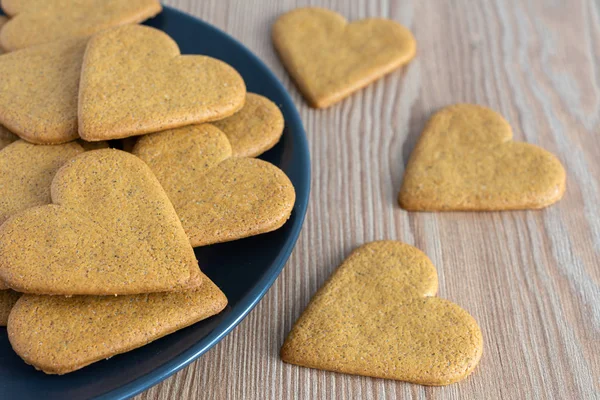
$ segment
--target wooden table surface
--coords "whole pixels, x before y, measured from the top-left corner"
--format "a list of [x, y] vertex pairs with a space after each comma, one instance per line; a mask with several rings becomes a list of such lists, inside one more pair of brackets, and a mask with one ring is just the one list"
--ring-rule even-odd
[[[240, 40], [269, 66], [289, 90], [302, 116], [310, 145], [313, 178], [310, 205], [300, 239], [285, 269], [263, 300], [233, 332], [197, 361], [137, 398], [142, 399], [485, 399], [547, 398], [578, 399], [600, 398], [600, 59], [600, 3], [590, 0], [484, 1], [462, 0], [312, 0], [169, 0], [165, 2], [210, 22]], [[283, 339], [316, 290], [354, 247], [375, 239], [398, 239], [423, 249], [437, 267], [440, 279], [439, 295], [464, 307], [478, 320], [484, 335], [484, 355], [476, 371], [463, 382], [444, 387], [429, 387], [307, 369], [282, 363], [278, 355]], [[457, 101], [487, 105], [503, 114], [513, 126], [516, 140], [537, 144], [557, 154], [567, 170], [567, 192], [560, 203], [541, 211], [468, 213], [409, 213], [399, 208], [396, 201], [406, 161], [428, 117], [434, 110]], [[410, 28], [417, 38], [418, 56], [407, 68], [393, 73], [350, 98], [324, 111], [307, 108], [276, 56], [270, 40], [270, 26], [280, 13], [305, 5], [319, 5], [340, 12], [351, 20], [374, 16], [392, 18]]]

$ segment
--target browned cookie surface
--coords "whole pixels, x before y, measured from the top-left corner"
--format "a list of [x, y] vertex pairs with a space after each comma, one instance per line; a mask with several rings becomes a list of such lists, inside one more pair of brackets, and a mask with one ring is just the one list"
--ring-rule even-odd
[[0, 227], [0, 279], [13, 289], [26, 293], [76, 295], [90, 294], [99, 295], [131, 294], [179, 290], [189, 287], [189, 281], [200, 273], [195, 255], [171, 203], [156, 178], [145, 163], [133, 155], [113, 149], [104, 149], [86, 152], [69, 161], [55, 175], [51, 188], [53, 204], [31, 208], [12, 217]]
[[64, 374], [81, 368], [92, 363], [142, 346], [171, 333], [221, 312], [227, 304], [227, 299], [218, 287], [204, 275], [203, 284], [197, 289], [174, 293], [159, 293], [119, 296], [75, 296], [71, 297], [55, 296], [24, 295], [16, 304], [10, 316], [8, 327], [9, 339], [14, 350], [29, 364], [49, 374]]
[[278, 106], [264, 96], [252, 93], [247, 93], [244, 106], [240, 111], [229, 117], [212, 123], [226, 134], [232, 148], [232, 155], [235, 157], [256, 157], [275, 146], [280, 139], [284, 128], [284, 121], [283, 116]]
[[159, 0], [8, 0], [2, 0], [2, 7], [5, 12], [12, 17], [0, 34], [0, 46], [10, 51], [52, 41], [87, 36], [108, 28], [119, 25], [141, 22], [159, 13], [162, 9]]
[[55, 144], [68, 142], [78, 138], [77, 103], [82, 62], [87, 39], [70, 39], [32, 47], [0, 56], [0, 118], [0, 123], [13, 133], [30, 142], [38, 144]]
[[345, 373], [400, 380], [427, 385], [445, 385], [462, 380], [474, 370], [482, 355], [483, 341], [479, 326], [469, 313], [454, 303], [435, 297], [438, 286], [436, 269], [426, 255], [414, 247], [395, 241], [379, 241], [361, 246], [350, 255], [315, 295], [287, 337], [281, 350], [281, 356], [284, 361], [302, 366]]
[[22, 140], [18, 140], [0, 151], [0, 224], [4, 223], [9, 217], [29, 208], [51, 203], [51, 183], [57, 171], [67, 162], [85, 150], [75, 142], [52, 146], [35, 145]]
[[282, 226], [290, 216], [295, 200], [295, 190], [285, 173], [275, 166], [262, 160], [250, 158], [232, 158], [230, 145], [225, 134], [211, 124], [203, 124], [176, 129], [140, 137], [132, 152], [148, 164], [164, 188], [172, 202], [192, 245], [199, 246], [238, 239], [272, 231]]
[[94, 36], [90, 41], [86, 51], [81, 77], [81, 85], [79, 95], [79, 134], [84, 140], [93, 141], [124, 138], [191, 124], [221, 119], [233, 114], [243, 106], [245, 98], [245, 84], [240, 75], [229, 65], [210, 57], [198, 55], [181, 55], [176, 42], [163, 32], [147, 26], [130, 25], [107, 30]]
[[399, 205], [408, 210], [421, 211], [444, 211], [459, 210], [463, 211], [537, 209], [553, 204], [561, 198], [565, 190], [566, 173], [560, 161], [551, 153], [537, 146], [526, 143], [513, 142], [511, 126], [499, 114], [485, 107], [469, 104], [457, 104], [442, 109], [431, 117], [410, 157], [399, 196]]
[[328, 107], [393, 70], [407, 63], [414, 57], [416, 50], [415, 40], [410, 31], [395, 21], [379, 18], [369, 18], [348, 23], [344, 17], [330, 10], [319, 8], [300, 8], [284, 14], [277, 19], [272, 30], [273, 43], [285, 67], [310, 105], [319, 108]]

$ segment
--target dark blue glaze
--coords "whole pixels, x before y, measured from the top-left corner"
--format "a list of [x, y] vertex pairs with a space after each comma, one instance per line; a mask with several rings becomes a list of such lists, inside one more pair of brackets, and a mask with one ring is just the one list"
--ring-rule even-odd
[[0, 399], [78, 399], [85, 398], [118, 399], [132, 396], [162, 381], [200, 356], [217, 343], [239, 323], [264, 295], [281, 271], [295, 244], [303, 223], [308, 203], [310, 184], [309, 150], [300, 117], [290, 97], [283, 86], [264, 64], [241, 44], [226, 34], [206, 23], [166, 6], [161, 14], [146, 23], [166, 32], [177, 41], [183, 54], [205, 54], [223, 60], [236, 68], [245, 80], [249, 91], [264, 95], [279, 105], [285, 118], [286, 126], [281, 142], [261, 157], [278, 166], [288, 175], [295, 187], [297, 198], [291, 218], [282, 228], [274, 232], [238, 241], [195, 249], [202, 270], [224, 291], [229, 300], [229, 307], [219, 315], [167, 336], [139, 349], [96, 363], [81, 370], [62, 376], [48, 376], [25, 364], [11, 349], [5, 328], [0, 328]]

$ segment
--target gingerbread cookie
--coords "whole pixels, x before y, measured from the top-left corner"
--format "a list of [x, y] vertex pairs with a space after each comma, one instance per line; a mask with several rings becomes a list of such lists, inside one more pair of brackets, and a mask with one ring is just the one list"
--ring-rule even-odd
[[0, 150], [19, 139], [19, 137], [11, 132], [7, 129], [4, 127], [0, 125]]
[[0, 279], [13, 289], [25, 293], [75, 295], [105, 295], [132, 294], [179, 290], [189, 286], [200, 274], [196, 258], [174, 209], [161, 186], [146, 164], [131, 154], [112, 149], [86, 152], [76, 157], [60, 168], [52, 182], [51, 195], [53, 204], [31, 208], [12, 217], [0, 227]]
[[473, 371], [481, 358], [483, 341], [479, 326], [470, 314], [452, 302], [432, 296], [437, 292], [438, 282], [435, 268], [425, 254], [413, 247], [396, 241], [381, 241], [367, 244], [355, 250], [334, 273], [316, 294], [287, 337], [281, 350], [282, 361], [302, 366], [345, 373], [400, 380], [427, 385], [446, 385], [463, 379]]
[[0, 32], [0, 46], [9, 51], [58, 40], [89, 36], [95, 33], [114, 26], [141, 22], [161, 12], [161, 6], [158, 0], [79, 0], [75, 1], [55, 0], [2, 0], [2, 6], [5, 12], [12, 17]]
[[421, 211], [440, 211], [457, 210], [470, 211], [493, 210], [537, 209], [553, 204], [561, 198], [565, 190], [566, 173], [560, 161], [552, 154], [534, 145], [512, 142], [512, 128], [501, 115], [485, 107], [468, 104], [457, 104], [442, 109], [429, 120], [409, 160], [399, 196], [400, 206], [408, 210]]
[[78, 138], [77, 129], [77, 100], [81, 67], [87, 39], [71, 39], [33, 47], [0, 56], [0, 123], [17, 135], [30, 142], [38, 144], [56, 144], [68, 142]]
[[[32, 207], [51, 203], [50, 187], [54, 175], [63, 164], [77, 155], [83, 152], [83, 148], [74, 142], [52, 146], [44, 146], [31, 144], [22, 140], [17, 140], [12, 144], [5, 147], [0, 153], [0, 225], [6, 221], [12, 215]], [[7, 132], [6, 140], [12, 140], [11, 134], [6, 130], [0, 127], [0, 133]], [[6, 284], [0, 281], [0, 290], [9, 288]]]
[[17, 301], [20, 298], [21, 294], [10, 289], [8, 290], [0, 290], [0, 326], [6, 326], [8, 319], [10, 313], [14, 305]]
[[181, 56], [177, 44], [164, 32], [145, 26], [130, 25], [108, 30], [96, 35], [90, 40], [85, 55], [79, 97], [79, 134], [84, 139], [90, 141], [124, 138], [191, 124], [221, 119], [231, 115], [243, 107], [245, 96], [245, 84], [241, 77], [233, 68], [221, 61], [206, 56], [194, 55]]
[[140, 137], [132, 152], [146, 162], [160, 181], [172, 202], [192, 245], [199, 246], [234, 240], [275, 230], [282, 226], [290, 216], [295, 200], [295, 191], [290, 181], [282, 171], [273, 165], [259, 159], [245, 158], [231, 158], [231, 147], [225, 135], [217, 128], [209, 124], [203, 124], [166, 131]]
[[328, 107], [393, 70], [409, 62], [415, 55], [416, 45], [413, 35], [403, 26], [393, 21], [379, 18], [371, 18], [348, 23], [345, 18], [334, 12], [320, 8], [301, 8], [289, 12], [278, 18], [272, 29], [272, 37], [274, 45], [284, 65], [300, 90], [311, 106], [318, 108]]
[[284, 121], [283, 116], [278, 106], [264, 96], [252, 93], [247, 93], [244, 107], [239, 111], [230, 117], [218, 121], [212, 122], [215, 126], [225, 133], [232, 147], [232, 155], [235, 157], [256, 157], [275, 146], [280, 139], [282, 135], [284, 127]]
[[14, 350], [27, 363], [49, 374], [63, 374], [74, 371], [90, 364], [145, 345], [155, 340], [221, 312], [227, 304], [227, 299], [218, 287], [203, 275], [203, 284], [197, 289], [176, 293], [159, 293], [119, 296], [75, 296], [71, 297], [55, 296], [24, 295], [13, 308], [8, 323], [9, 340]]
[[[81, 141], [67, 143], [62, 145], [46, 146], [31, 144], [22, 140], [18, 140], [9, 146], [2, 146], [4, 143], [18, 138], [0, 126], [0, 148], [5, 148], [0, 153], [0, 225], [12, 215], [32, 207], [51, 203], [50, 189], [52, 180], [57, 170], [67, 161], [86, 150], [92, 149], [89, 143]], [[0, 280], [0, 290], [9, 288]], [[94, 142], [99, 145], [107, 146], [107, 142]], [[2, 136], [5, 131], [6, 136]]]
[[6, 221], [9, 217], [29, 208], [52, 203], [50, 189], [53, 178], [61, 166], [84, 151], [80, 145], [74, 142], [53, 146], [43, 146], [31, 144], [22, 140], [18, 140], [0, 151], [0, 225]]

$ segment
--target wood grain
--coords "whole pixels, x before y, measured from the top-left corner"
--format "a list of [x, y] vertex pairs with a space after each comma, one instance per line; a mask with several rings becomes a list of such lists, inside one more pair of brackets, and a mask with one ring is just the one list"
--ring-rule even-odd
[[[142, 399], [511, 399], [581, 399], [600, 398], [600, 102], [600, 3], [589, 0], [549, 1], [479, 1], [357, 0], [351, 1], [251, 0], [168, 0], [168, 4], [195, 15], [232, 34], [263, 59], [288, 88], [298, 106], [309, 137], [313, 174], [311, 202], [300, 240], [283, 273], [256, 309], [226, 338], [196, 362], [137, 398]], [[351, 250], [366, 241], [395, 238], [419, 247], [431, 257], [440, 274], [440, 295], [468, 309], [480, 323], [485, 339], [484, 357], [473, 375], [459, 384], [435, 388], [306, 369], [282, 363], [277, 355], [282, 341], [312, 295]], [[490, 106], [503, 114], [513, 124], [515, 139], [535, 143], [557, 154], [567, 169], [567, 192], [560, 203], [543, 211], [491, 213], [407, 213], [395, 203], [405, 163], [428, 116], [439, 107], [457, 102], [472, 102]], [[304, 5], [319, 5], [340, 12], [352, 20], [376, 15], [397, 20], [414, 31], [418, 44], [418, 55], [414, 62], [328, 110], [313, 110], [306, 106], [276, 57], [270, 41], [270, 25], [280, 13]]]

